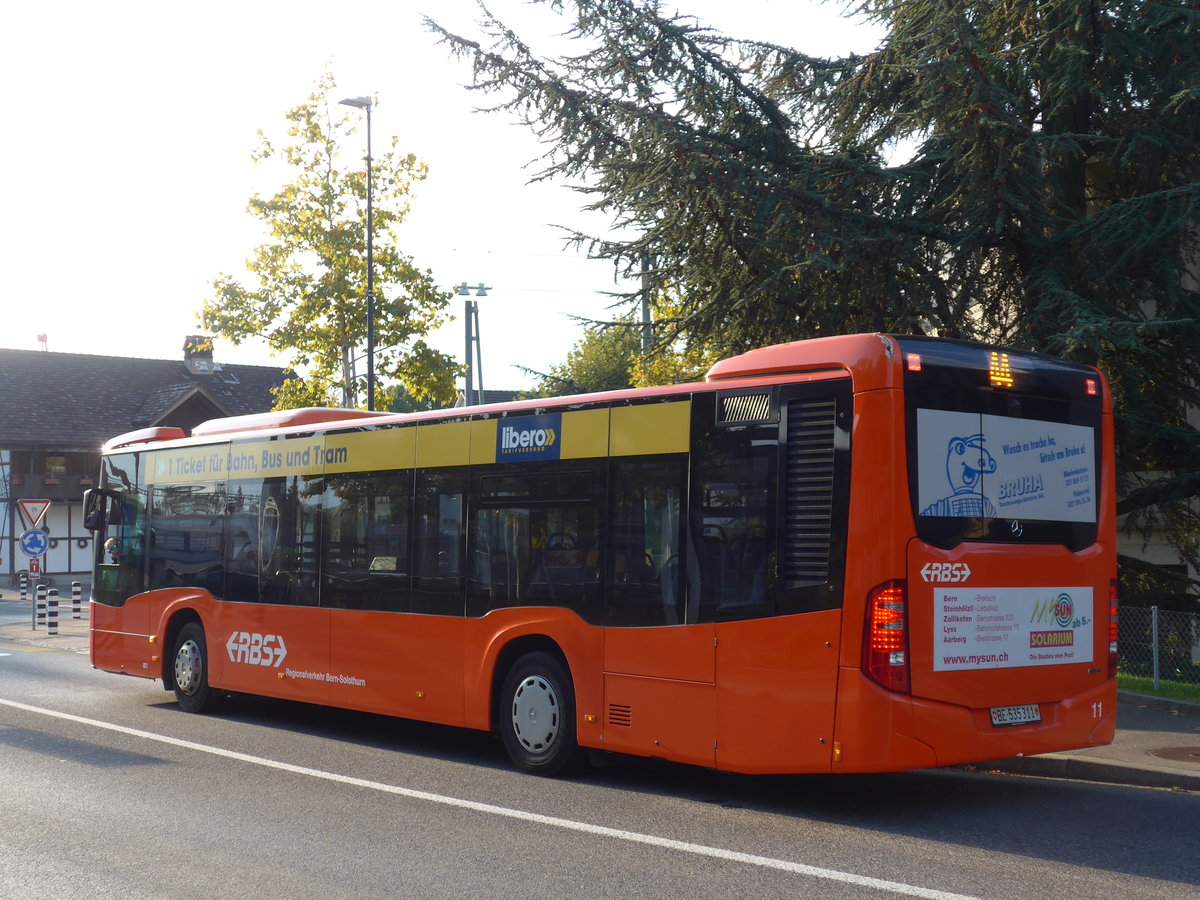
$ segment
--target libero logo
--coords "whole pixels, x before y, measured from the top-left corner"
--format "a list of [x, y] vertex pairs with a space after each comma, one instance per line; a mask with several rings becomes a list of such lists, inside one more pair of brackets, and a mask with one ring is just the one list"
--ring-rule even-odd
[[524, 459], [536, 459], [555, 460], [560, 458], [561, 413], [501, 420], [497, 433], [497, 461]]

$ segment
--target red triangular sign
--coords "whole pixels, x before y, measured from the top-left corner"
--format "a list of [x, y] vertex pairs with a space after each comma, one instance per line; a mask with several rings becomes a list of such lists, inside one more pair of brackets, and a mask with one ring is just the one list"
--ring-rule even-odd
[[41, 499], [21, 499], [17, 501], [21, 513], [29, 528], [35, 528], [41, 523], [52, 501]]

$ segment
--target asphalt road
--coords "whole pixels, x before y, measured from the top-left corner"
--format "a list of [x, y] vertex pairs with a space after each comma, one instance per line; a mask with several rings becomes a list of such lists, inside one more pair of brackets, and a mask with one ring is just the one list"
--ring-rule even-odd
[[873, 776], [741, 777], [649, 761], [624, 760], [573, 779], [554, 781], [517, 774], [488, 735], [269, 700], [234, 697], [217, 716], [185, 715], [156, 683], [95, 672], [79, 653], [0, 644], [0, 897], [641, 897], [732, 898], [893, 896], [1011, 898], [1178, 897], [1200, 895], [1200, 795], [960, 771], [933, 771]]

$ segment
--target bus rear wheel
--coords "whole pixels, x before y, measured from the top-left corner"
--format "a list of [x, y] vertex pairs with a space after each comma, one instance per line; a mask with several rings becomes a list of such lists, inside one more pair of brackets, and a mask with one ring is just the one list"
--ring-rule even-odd
[[562, 661], [550, 653], [536, 652], [520, 657], [508, 672], [501, 690], [498, 722], [505, 747], [514, 764], [523, 772], [550, 777], [565, 774], [580, 769], [585, 758], [576, 741], [573, 686]]
[[202, 626], [195, 622], [189, 622], [179, 631], [173, 652], [174, 690], [179, 705], [185, 712], [198, 713], [214, 709], [220, 696], [208, 685], [208, 660], [205, 634]]

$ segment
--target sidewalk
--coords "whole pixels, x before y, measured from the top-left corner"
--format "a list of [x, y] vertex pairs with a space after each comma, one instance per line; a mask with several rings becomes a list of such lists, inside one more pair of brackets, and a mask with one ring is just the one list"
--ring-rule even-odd
[[[89, 616], [88, 600], [91, 586], [83, 580], [83, 587], [80, 619], [72, 619], [71, 582], [53, 585], [59, 591], [58, 602], [58, 636], [49, 636], [47, 624], [41, 623], [36, 630], [32, 627], [31, 617], [27, 616], [23, 622], [0, 626], [0, 643], [6, 642], [72, 651], [85, 655], [89, 654]], [[0, 589], [0, 603], [19, 603], [21, 599], [20, 590], [12, 588]], [[30, 601], [34, 593], [30, 591]]]
[[[1112, 744], [1094, 748], [980, 763], [967, 768], [978, 771], [993, 771], [1040, 777], [1055, 777], [1158, 788], [1171, 788], [1200, 792], [1200, 706], [1122, 692], [1119, 696], [1116, 736]], [[87, 589], [81, 619], [71, 619], [71, 600], [68, 586], [65, 601], [60, 595], [59, 634], [51, 638], [45, 625], [33, 631], [30, 621], [0, 627], [0, 643], [10, 643], [71, 651], [85, 655], [89, 653]], [[0, 602], [20, 600], [19, 591], [0, 589]]]
[[1117, 730], [1112, 744], [1093, 748], [981, 763], [973, 768], [1042, 777], [1058, 777], [1150, 787], [1179, 789], [1200, 792], [1200, 706], [1130, 693], [1121, 692], [1118, 699]]

